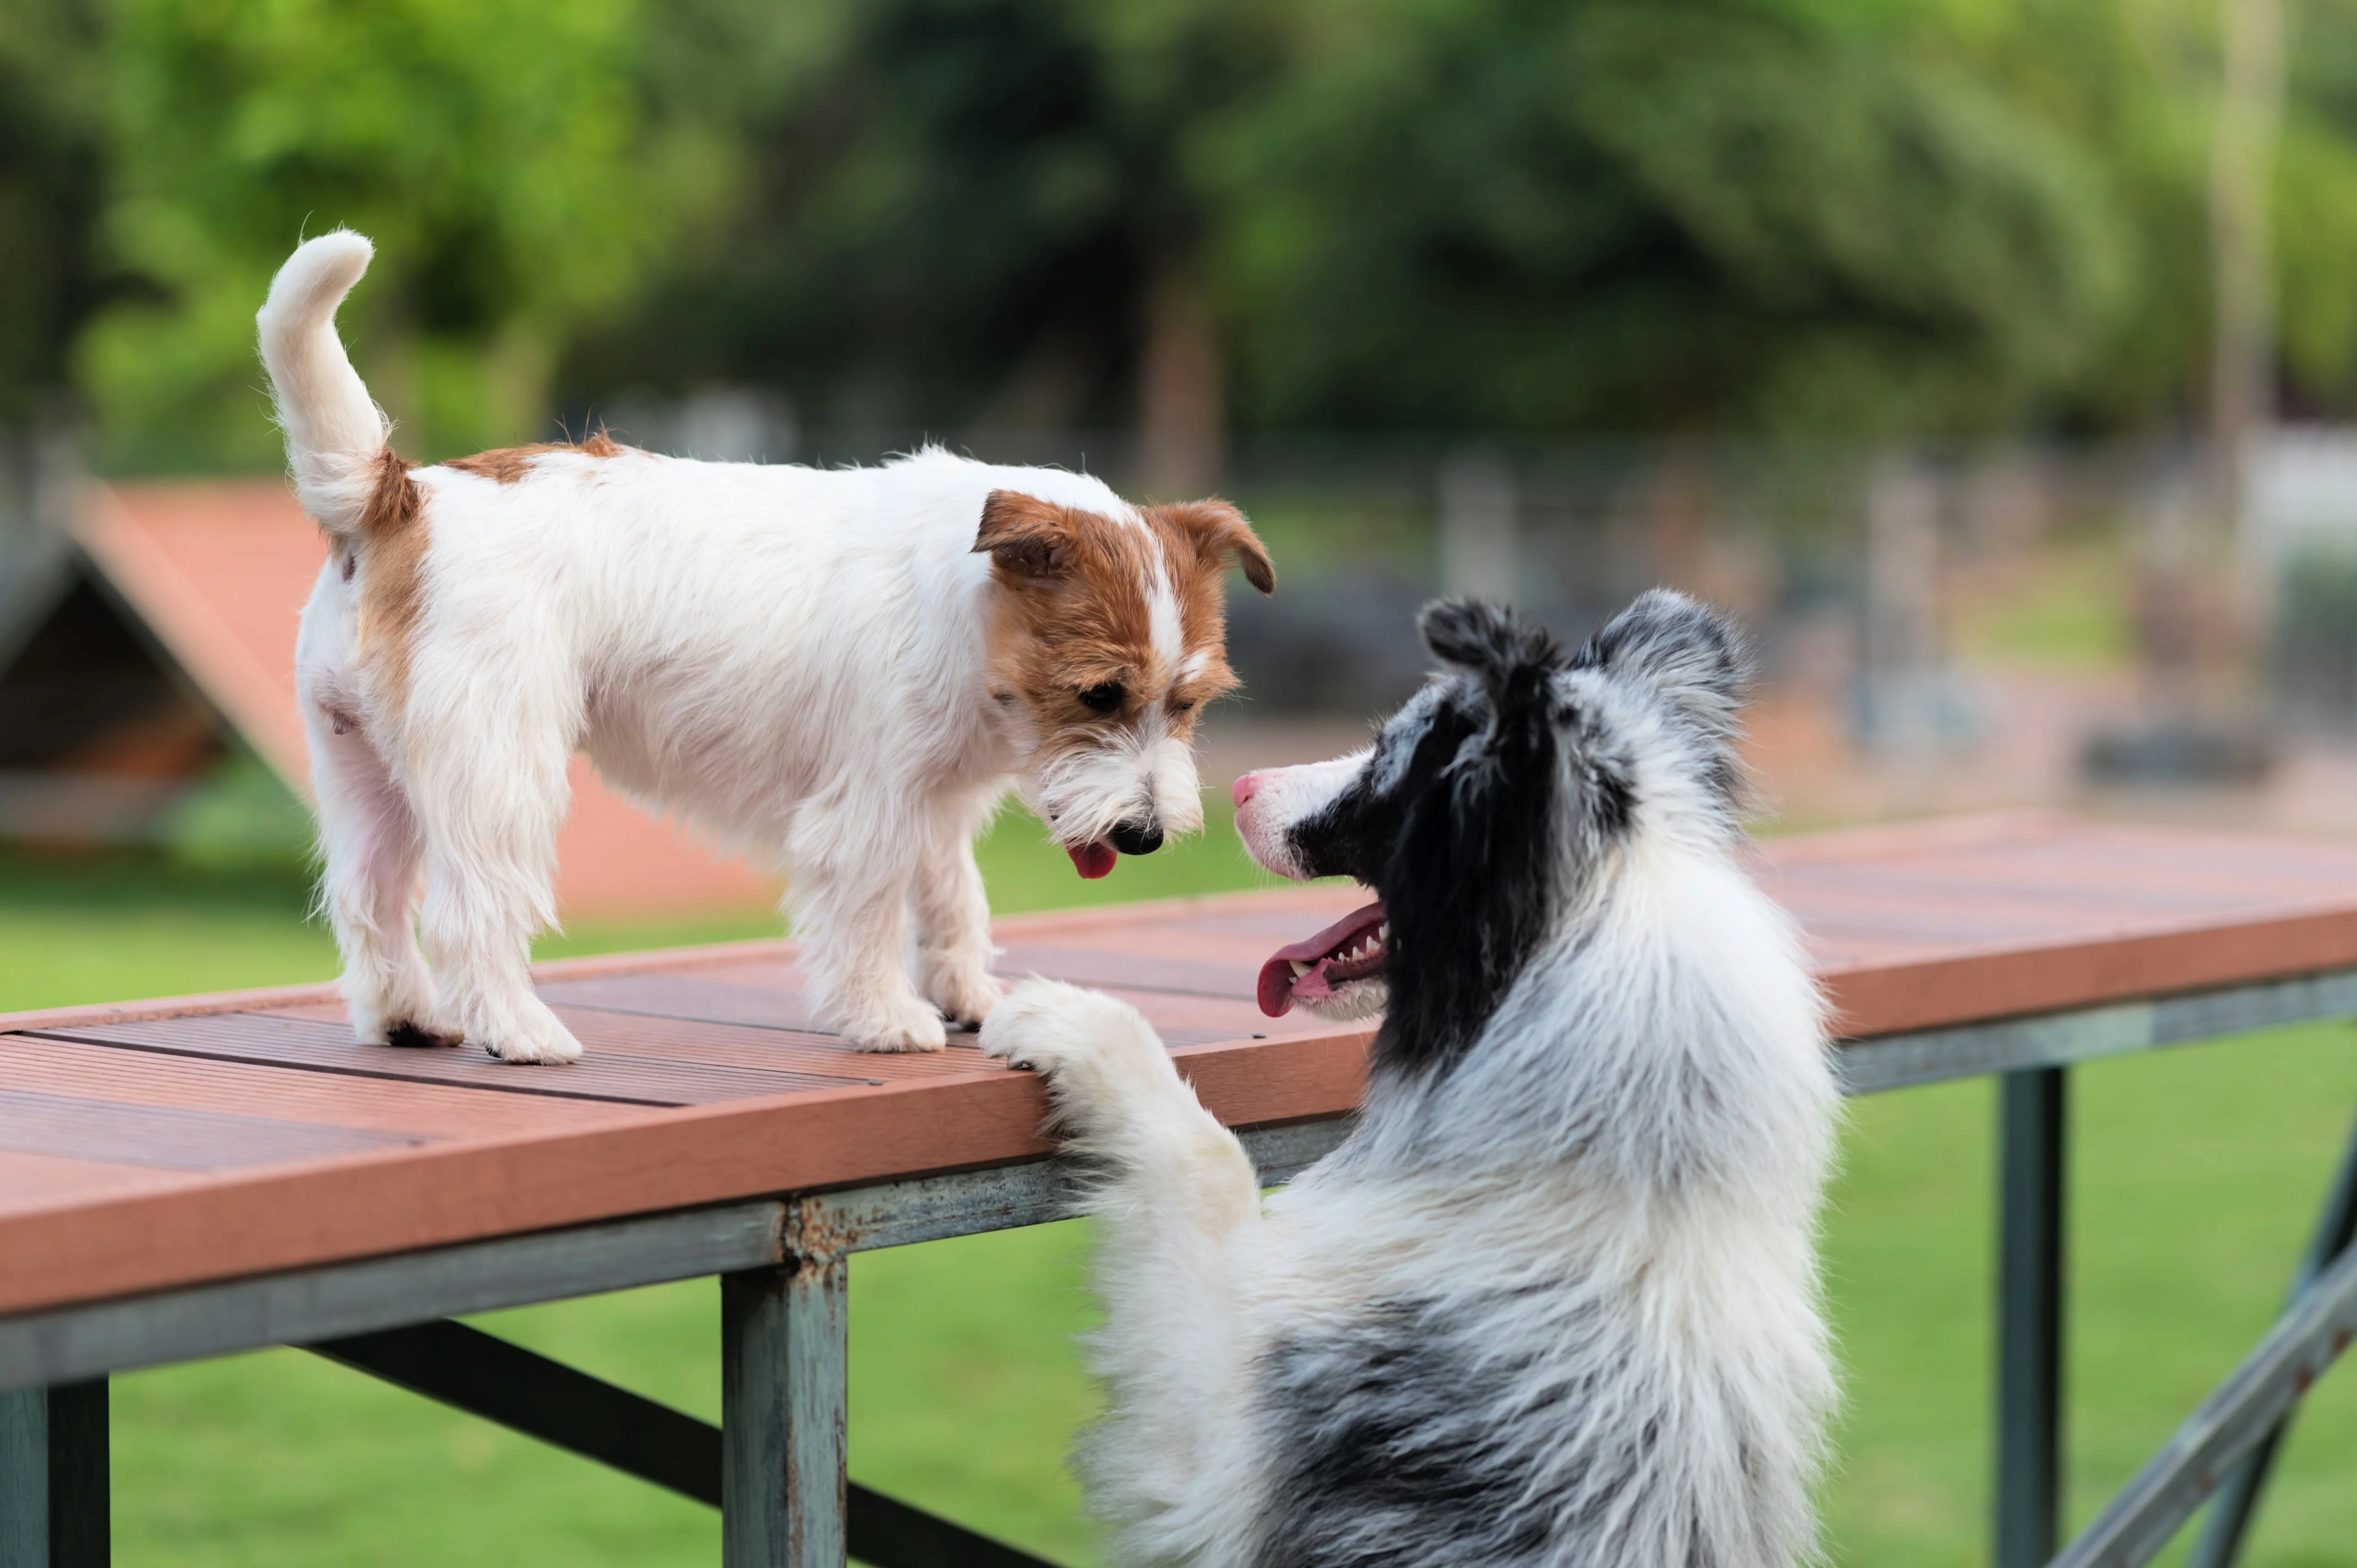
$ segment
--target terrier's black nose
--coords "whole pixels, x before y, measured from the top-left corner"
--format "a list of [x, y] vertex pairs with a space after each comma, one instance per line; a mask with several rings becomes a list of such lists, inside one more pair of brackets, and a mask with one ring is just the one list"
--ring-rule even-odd
[[1150, 822], [1142, 825], [1125, 822], [1114, 826], [1109, 836], [1114, 847], [1122, 854], [1134, 856], [1150, 854], [1159, 848], [1163, 842], [1163, 834], [1158, 825]]

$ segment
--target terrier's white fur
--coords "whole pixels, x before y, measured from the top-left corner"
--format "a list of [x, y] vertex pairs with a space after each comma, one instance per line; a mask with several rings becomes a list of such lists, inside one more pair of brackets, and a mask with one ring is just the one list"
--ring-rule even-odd
[[[787, 874], [808, 968], [825, 1015], [863, 1048], [935, 1050], [944, 1044], [943, 1017], [977, 1022], [996, 1004], [984, 889], [970, 843], [1011, 784], [1050, 796], [1072, 845], [1134, 816], [1182, 832], [1200, 822], [1187, 737], [1166, 733], [1164, 683], [1132, 722], [1114, 714], [1063, 749], [1042, 748], [1043, 720], [1021, 693], [993, 684], [993, 555], [977, 553], [976, 526], [995, 491], [1140, 530], [1150, 559], [1163, 537], [1098, 478], [1054, 469], [991, 467], [931, 448], [878, 467], [834, 470], [669, 459], [627, 448], [523, 450], [499, 474], [464, 463], [410, 469], [388, 451], [389, 428], [343, 350], [332, 317], [372, 256], [368, 240], [339, 231], [303, 244], [277, 275], [257, 321], [297, 494], [333, 545], [303, 618], [297, 659], [326, 862], [323, 898], [345, 960], [344, 989], [361, 1040], [471, 1038], [511, 1061], [569, 1062], [581, 1047], [532, 988], [529, 941], [554, 918], [551, 884], [570, 753], [586, 750], [608, 781]], [[371, 510], [403, 481], [421, 519], [409, 558], [370, 536]], [[1133, 590], [1144, 605], [1182, 568], [1172, 561]], [[1140, 655], [1167, 685], [1185, 649]], [[374, 605], [404, 591], [413, 619], [394, 627]], [[422, 878], [424, 952], [414, 926]]]

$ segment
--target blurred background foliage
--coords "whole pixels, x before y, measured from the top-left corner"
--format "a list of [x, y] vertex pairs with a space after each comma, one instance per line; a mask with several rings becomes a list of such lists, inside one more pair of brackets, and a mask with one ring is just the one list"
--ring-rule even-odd
[[[113, 467], [271, 467], [249, 327], [270, 271], [303, 233], [348, 223], [377, 239], [380, 266], [346, 321], [375, 389], [421, 454], [545, 433], [548, 415], [720, 382], [769, 389], [823, 427], [1112, 429], [1151, 421], [1158, 395], [1232, 428], [2070, 435], [2182, 426], [2198, 408], [2208, 346], [2203, 184], [2217, 68], [2216, 10], [2195, 0], [915, 0], [759, 5], [745, 0], [9, 0], [0, 22], [0, 417], [59, 409], [91, 421]], [[2287, 408], [2318, 415], [2357, 409], [2357, 4], [2308, 0], [2297, 9], [2276, 189], [2278, 332]]]

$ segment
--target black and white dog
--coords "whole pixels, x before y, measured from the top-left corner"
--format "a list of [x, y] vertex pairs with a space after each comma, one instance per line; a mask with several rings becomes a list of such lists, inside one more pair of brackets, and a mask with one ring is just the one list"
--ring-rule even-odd
[[1352, 875], [1383, 902], [1271, 961], [1262, 1002], [1358, 1016], [1383, 1008], [1361, 1122], [1346, 1144], [1265, 1206], [1240, 1144], [1200, 1107], [1147, 1024], [1118, 1000], [1037, 980], [1013, 993], [984, 1027], [985, 1048], [1041, 1071], [1071, 1146], [1103, 1163], [1097, 1280], [1107, 1319], [1092, 1348], [1111, 1403], [1082, 1456], [1093, 1506], [1116, 1530], [1115, 1562], [1206, 1568], [1782, 1568], [1814, 1553], [1811, 1487], [1834, 1391], [1812, 1241], [1838, 1102], [1820, 1010], [1792, 923], [1743, 874], [1733, 741], [1747, 664], [1732, 628], [1689, 599], [1652, 592], [1575, 653], [1495, 607], [1454, 601], [1426, 610], [1422, 632], [1445, 669], [1357, 756], [1241, 779], [1239, 829], [1258, 861], [1290, 876]]

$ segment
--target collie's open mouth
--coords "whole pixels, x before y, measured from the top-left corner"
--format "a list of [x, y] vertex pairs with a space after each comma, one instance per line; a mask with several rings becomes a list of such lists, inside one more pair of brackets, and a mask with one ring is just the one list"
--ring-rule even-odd
[[1361, 908], [1310, 938], [1279, 950], [1265, 962], [1258, 977], [1257, 996], [1262, 1012], [1272, 1018], [1284, 1015], [1296, 1002], [1322, 1002], [1332, 996], [1336, 985], [1382, 973], [1386, 962], [1389, 929], [1383, 904], [1376, 902]]
[[1099, 879], [1109, 874], [1116, 865], [1117, 852], [1111, 843], [1099, 840], [1079, 844], [1065, 845], [1079, 875], [1084, 879]]

